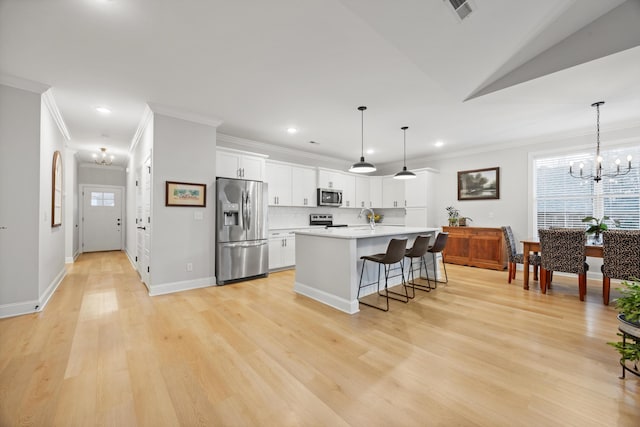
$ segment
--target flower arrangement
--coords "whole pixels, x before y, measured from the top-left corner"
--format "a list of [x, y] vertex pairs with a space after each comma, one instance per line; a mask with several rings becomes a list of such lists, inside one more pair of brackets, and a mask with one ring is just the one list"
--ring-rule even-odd
[[445, 209], [448, 213], [448, 218], [449, 226], [456, 226], [458, 223], [458, 219], [460, 214], [459, 210], [452, 206], [450, 206]]

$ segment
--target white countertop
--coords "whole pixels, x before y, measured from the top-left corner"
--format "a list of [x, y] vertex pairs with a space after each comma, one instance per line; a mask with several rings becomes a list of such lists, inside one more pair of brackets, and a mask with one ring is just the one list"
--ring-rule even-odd
[[322, 229], [296, 230], [295, 234], [332, 238], [345, 239], [356, 239], [376, 237], [393, 236], [408, 234], [430, 233], [439, 231], [439, 228], [421, 227], [390, 226], [388, 225], [377, 225], [372, 231], [368, 225], [363, 226], [351, 227], [341, 227]]

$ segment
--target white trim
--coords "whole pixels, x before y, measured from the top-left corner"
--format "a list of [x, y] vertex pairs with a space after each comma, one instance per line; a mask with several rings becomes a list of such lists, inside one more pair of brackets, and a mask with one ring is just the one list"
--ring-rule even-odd
[[0, 73], [0, 84], [7, 86], [40, 94], [42, 94], [52, 87], [51, 86], [35, 81], [21, 78], [16, 76], [5, 74]]
[[42, 99], [52, 116], [57, 126], [61, 133], [68, 142], [71, 138], [67, 127], [53, 95], [53, 89], [51, 88], [42, 94]]
[[263, 158], [268, 159], [269, 156], [265, 154], [253, 152], [249, 152], [245, 150], [241, 150], [225, 147], [221, 147], [217, 146], [216, 149], [218, 151], [230, 152], [233, 153], [245, 155], [250, 155]]
[[312, 161], [323, 161], [328, 163], [337, 165], [341, 163], [350, 165], [352, 162], [348, 160], [309, 152], [273, 144], [256, 141], [237, 137], [220, 133], [218, 133], [216, 138], [217, 148], [233, 149], [223, 145], [226, 144], [230, 144], [235, 147], [240, 147], [240, 150], [246, 151], [246, 149], [262, 151], [260, 150], [266, 150], [280, 154], [292, 156], [305, 159]]
[[34, 313], [42, 311], [66, 275], [66, 270], [64, 267], [53, 280], [38, 300], [31, 300], [20, 302], [0, 305], [0, 318], [5, 318]]
[[75, 262], [79, 255], [79, 252], [76, 251], [72, 257], [66, 257], [65, 259], [65, 263], [67, 264], [71, 264]]
[[295, 292], [330, 306], [345, 313], [352, 314], [359, 312], [359, 303], [357, 300], [349, 301], [345, 299], [312, 287], [308, 286], [296, 281], [294, 285], [294, 290]]
[[127, 248], [125, 248], [124, 251], [128, 259], [134, 270], [135, 271], [139, 274], [135, 260], [135, 258], [132, 258], [132, 257]]
[[124, 171], [126, 167], [116, 165], [104, 166], [106, 165], [101, 165], [93, 163], [78, 163], [78, 166], [82, 168], [106, 169], [105, 168], [113, 170], [120, 170]]
[[133, 137], [129, 146], [129, 152], [132, 154], [140, 140], [142, 135], [153, 115], [151, 110], [148, 105], [145, 105], [144, 111], [135, 133]]
[[171, 117], [215, 127], [220, 126], [223, 122], [222, 120], [211, 116], [207, 116], [189, 111], [177, 109], [177, 108], [149, 102], [148, 105], [151, 110], [154, 114], [159, 114]]
[[203, 278], [184, 281], [171, 282], [158, 285], [148, 286], [150, 296], [155, 296], [167, 294], [194, 289], [202, 288], [211, 286], [215, 286], [216, 281], [215, 277], [207, 277]]

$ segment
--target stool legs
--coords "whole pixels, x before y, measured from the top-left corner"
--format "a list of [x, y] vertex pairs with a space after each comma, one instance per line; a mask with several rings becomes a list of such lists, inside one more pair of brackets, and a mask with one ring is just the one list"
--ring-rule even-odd
[[[410, 267], [407, 276], [408, 279], [410, 274], [412, 280], [407, 282], [411, 285], [413, 291], [413, 295], [411, 298], [415, 298], [415, 288], [428, 292], [432, 289], [428, 280], [427, 281], [427, 285], [416, 283], [415, 280], [413, 261], [414, 257], [410, 257]], [[427, 271], [426, 263], [423, 256], [421, 256], [418, 269], [420, 273], [424, 265], [425, 271]]]
[[[434, 280], [433, 278], [434, 283], [434, 287], [432, 287], [432, 289], [436, 289], [437, 288], [437, 284], [440, 283], [444, 284], [448, 283], [448, 277], [444, 260], [443, 261], [442, 263], [445, 274], [445, 281], [438, 281], [437, 278], [437, 268], [436, 270], [437, 263], [436, 254], [432, 253]], [[427, 279], [430, 286], [430, 281], [431, 279], [429, 277], [428, 270], [425, 266], [425, 269], [427, 273]]]
[[[409, 297], [407, 287], [407, 282], [405, 281], [403, 263], [400, 262], [401, 275], [402, 279], [402, 285], [405, 291], [404, 294], [392, 291], [388, 289], [388, 280], [391, 269], [391, 265], [384, 265], [385, 273], [385, 280], [384, 293], [381, 292], [380, 287], [380, 263], [378, 263], [378, 267], [377, 284], [377, 294], [385, 298], [385, 306], [382, 307], [365, 302], [360, 300], [360, 290], [364, 287], [372, 285], [374, 282], [362, 285], [366, 261], [365, 259], [363, 261], [357, 297], [359, 303], [383, 311], [389, 311], [389, 299], [393, 299], [402, 302], [407, 303], [411, 297]], [[403, 297], [402, 299], [391, 296], [391, 294]]]

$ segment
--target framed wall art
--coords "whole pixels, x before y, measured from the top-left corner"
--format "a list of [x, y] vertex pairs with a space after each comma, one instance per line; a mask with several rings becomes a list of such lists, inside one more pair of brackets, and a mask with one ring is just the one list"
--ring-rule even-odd
[[62, 184], [63, 186], [62, 177], [62, 160], [60, 151], [55, 151], [53, 155], [52, 172], [52, 200], [51, 223], [51, 227], [57, 227], [62, 225]]
[[458, 171], [458, 200], [471, 200], [500, 199], [499, 167], [462, 171]]
[[200, 207], [206, 207], [206, 185], [204, 184], [177, 182], [166, 181], [166, 206]]

